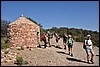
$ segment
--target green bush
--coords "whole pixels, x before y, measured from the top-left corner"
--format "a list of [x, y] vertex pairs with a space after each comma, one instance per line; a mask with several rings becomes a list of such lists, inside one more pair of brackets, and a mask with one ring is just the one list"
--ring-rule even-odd
[[4, 49], [9, 48], [9, 45], [6, 37], [1, 37], [1, 49]]
[[6, 54], [10, 51], [5, 50], [4, 53]]
[[78, 38], [76, 38], [76, 42], [84, 42], [84, 38], [80, 37]]
[[21, 50], [24, 50], [24, 48], [25, 47], [21, 46]]
[[18, 65], [22, 65], [23, 64], [23, 60], [22, 56], [17, 56], [16, 59], [16, 61]]
[[1, 48], [4, 49], [5, 49], [9, 48], [9, 44], [7, 43], [3, 44], [1, 44]]

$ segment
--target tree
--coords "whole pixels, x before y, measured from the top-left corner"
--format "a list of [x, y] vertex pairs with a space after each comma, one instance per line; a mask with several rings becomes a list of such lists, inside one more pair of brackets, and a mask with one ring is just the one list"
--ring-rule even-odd
[[10, 21], [4, 20], [1, 19], [1, 37], [5, 36], [3, 37], [5, 37], [7, 32], [7, 27], [9, 23], [12, 23]]
[[44, 27], [42, 25], [36, 22], [36, 21], [29, 17], [25, 17], [28, 19], [41, 27]]
[[4, 49], [9, 47], [7, 39], [7, 34], [6, 36], [7, 31], [7, 27], [10, 22], [9, 20], [9, 22], [6, 20], [2, 20], [1, 18], [1, 48]]
[[58, 27], [53, 27], [50, 29], [45, 30], [48, 31], [48, 30], [54, 32], [58, 33], [62, 38], [64, 32], [65, 33], [68, 35], [71, 34], [73, 38], [76, 42], [83, 42], [84, 41], [87, 34], [90, 34], [92, 36], [92, 40], [94, 45], [99, 46], [99, 32], [96, 31], [86, 30], [74, 28], [68, 28], [64, 27], [56, 28]]

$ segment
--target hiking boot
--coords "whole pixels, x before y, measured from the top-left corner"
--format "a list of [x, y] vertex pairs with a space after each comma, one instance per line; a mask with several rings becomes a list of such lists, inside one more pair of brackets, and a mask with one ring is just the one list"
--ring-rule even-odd
[[71, 53], [72, 58], [73, 57], [73, 53]]
[[91, 64], [89, 63], [91, 62], [87, 61], [88, 64]]
[[54, 47], [57, 48], [58, 48], [58, 46]]
[[89, 60], [93, 63], [91, 64], [94, 64], [93, 60]]
[[70, 52], [67, 54], [70, 55]]
[[66, 50], [66, 47], [63, 48]]
[[57, 46], [60, 47], [60, 45]]
[[94, 62], [91, 63], [94, 64]]
[[36, 46], [40, 48], [41, 48], [40, 44], [39, 46]]
[[46, 48], [46, 46], [43, 47]]
[[67, 49], [65, 48], [64, 48], [65, 50]]
[[46, 48], [45, 46], [44, 48]]

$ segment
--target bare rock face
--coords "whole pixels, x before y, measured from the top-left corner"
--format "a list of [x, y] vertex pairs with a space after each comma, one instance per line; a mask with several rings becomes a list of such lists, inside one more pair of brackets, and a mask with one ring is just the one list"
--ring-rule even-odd
[[[8, 30], [7, 28], [8, 32], [7, 35], [10, 47], [15, 47], [19, 46], [30, 47], [38, 46], [38, 41], [40, 41], [40, 26], [39, 26], [33, 22], [29, 20], [23, 16], [22, 15], [19, 19], [12, 23], [8, 25]], [[37, 33], [37, 32], [39, 32], [38, 36]]]

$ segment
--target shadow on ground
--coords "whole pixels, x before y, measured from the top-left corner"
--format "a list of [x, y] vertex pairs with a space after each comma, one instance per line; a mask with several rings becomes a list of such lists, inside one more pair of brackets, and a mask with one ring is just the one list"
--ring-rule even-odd
[[51, 46], [55, 47], [55, 45], [53, 43]]
[[[55, 46], [54, 44], [49, 46], [47, 44], [46, 47], [51, 47], [52, 46], [59, 49], [63, 49], [59, 46], [61, 45]], [[40, 45], [36, 47], [41, 48], [45, 47], [45, 45], [43, 44]]]
[[95, 55], [98, 56], [99, 58], [99, 55]]
[[73, 58], [68, 58], [68, 57], [65, 59], [72, 61], [80, 62], [87, 63], [86, 61], [83, 61], [79, 59]]
[[69, 55], [70, 54], [62, 51], [55, 51], [58, 53]]
[[61, 45], [56, 46], [53, 44], [54, 45], [50, 45], [52, 46], [59, 49], [63, 49], [59, 46]]

